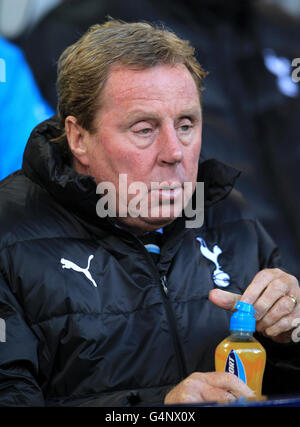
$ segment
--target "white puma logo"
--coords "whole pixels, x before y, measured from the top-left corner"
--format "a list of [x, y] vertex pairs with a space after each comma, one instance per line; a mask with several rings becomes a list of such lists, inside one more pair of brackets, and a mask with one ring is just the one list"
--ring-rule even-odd
[[80, 272], [84, 274], [88, 280], [90, 280], [95, 287], [97, 287], [97, 285], [95, 281], [93, 279], [89, 271], [88, 272], [89, 269], [91, 260], [94, 258], [94, 255], [90, 255], [88, 259], [88, 264], [86, 268], [81, 268], [71, 261], [67, 260], [63, 258], [60, 260], [63, 269], [71, 269], [75, 271]]
[[222, 252], [221, 248], [217, 245], [214, 245], [212, 252], [209, 248], [208, 248], [206, 243], [203, 238], [198, 237], [196, 238], [200, 243], [200, 250], [203, 256], [205, 257], [211, 261], [215, 264], [216, 268], [213, 273], [213, 277], [214, 283], [218, 286], [223, 287], [227, 287], [230, 283], [230, 276], [221, 269], [221, 267], [218, 262], [218, 258], [219, 256]]

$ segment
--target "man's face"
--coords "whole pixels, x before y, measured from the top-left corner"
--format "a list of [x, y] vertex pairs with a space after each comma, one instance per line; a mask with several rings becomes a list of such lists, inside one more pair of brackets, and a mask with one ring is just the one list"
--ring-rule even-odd
[[[140, 71], [133, 70], [125, 67], [116, 68], [111, 71], [101, 97], [102, 106], [95, 118], [96, 133], [89, 136], [87, 155], [87, 173], [95, 178], [97, 184], [108, 181], [114, 184], [117, 197], [117, 213], [123, 204], [127, 207], [139, 196], [138, 210], [143, 205], [143, 216], [134, 217], [129, 214], [119, 220], [138, 231], [151, 231], [169, 224], [180, 214], [187, 201], [183, 193], [183, 182], [190, 182], [194, 191], [196, 181], [201, 144], [202, 116], [197, 87], [190, 73], [184, 65], [180, 64], [175, 66], [162, 65]], [[134, 194], [125, 194], [119, 191], [119, 174], [126, 174], [127, 188], [138, 182], [144, 183], [144, 189]], [[148, 203], [148, 209], [145, 216], [145, 207]], [[165, 211], [162, 206], [170, 206]]]

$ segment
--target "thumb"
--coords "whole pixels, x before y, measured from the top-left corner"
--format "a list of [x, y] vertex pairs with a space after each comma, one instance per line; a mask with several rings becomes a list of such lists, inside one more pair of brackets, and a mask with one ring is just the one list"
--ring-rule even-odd
[[242, 295], [226, 291], [219, 289], [214, 289], [210, 291], [209, 296], [209, 300], [216, 305], [224, 309], [232, 311], [234, 308], [236, 304], [240, 299]]

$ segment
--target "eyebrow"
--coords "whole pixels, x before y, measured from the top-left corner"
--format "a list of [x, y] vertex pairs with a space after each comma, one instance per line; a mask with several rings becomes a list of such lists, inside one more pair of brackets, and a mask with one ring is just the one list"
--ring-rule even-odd
[[202, 114], [202, 110], [201, 105], [199, 110], [199, 106], [196, 106], [186, 110], [183, 110], [179, 117], [199, 117], [201, 120]]
[[[126, 121], [128, 123], [136, 122], [137, 121], [158, 120], [160, 119], [160, 115], [156, 113], [148, 111], [144, 111], [140, 109], [136, 110], [131, 111], [129, 114]], [[184, 110], [180, 112], [177, 118], [189, 117], [193, 117], [201, 119], [202, 117], [202, 109], [198, 107], [200, 106], [197, 106]]]

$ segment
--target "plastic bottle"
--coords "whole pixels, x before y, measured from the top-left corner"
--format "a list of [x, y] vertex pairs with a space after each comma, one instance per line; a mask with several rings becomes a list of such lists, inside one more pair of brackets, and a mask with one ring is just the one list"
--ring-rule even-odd
[[230, 329], [231, 335], [222, 341], [217, 347], [215, 353], [215, 367], [216, 371], [230, 372], [236, 375], [248, 385], [254, 392], [256, 398], [262, 397], [262, 384], [266, 358], [266, 353], [264, 347], [252, 336], [255, 329], [255, 311], [252, 305], [242, 302], [238, 302], [234, 309], [238, 310], [232, 316], [230, 322]]

